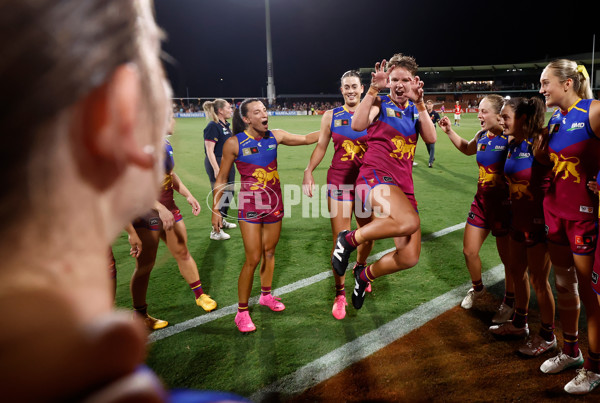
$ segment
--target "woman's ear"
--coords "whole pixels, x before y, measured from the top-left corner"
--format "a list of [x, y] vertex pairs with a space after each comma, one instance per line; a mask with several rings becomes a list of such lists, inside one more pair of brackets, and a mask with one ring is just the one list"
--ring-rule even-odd
[[145, 169], [151, 169], [154, 165], [155, 160], [153, 150], [144, 144], [140, 145], [136, 138], [136, 131], [139, 124], [141, 104], [141, 86], [139, 72], [133, 64], [120, 65], [107, 81], [87, 95], [80, 105], [82, 113], [80, 139], [77, 143], [81, 145], [82, 150], [75, 150], [81, 153], [78, 157], [83, 174], [97, 186], [104, 187], [116, 180], [125, 170], [128, 166], [132, 164]]

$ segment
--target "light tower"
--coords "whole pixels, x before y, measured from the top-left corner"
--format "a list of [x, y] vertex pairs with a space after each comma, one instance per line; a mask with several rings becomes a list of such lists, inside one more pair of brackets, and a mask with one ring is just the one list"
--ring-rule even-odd
[[272, 50], [271, 43], [270, 15], [269, 0], [265, 0], [266, 20], [266, 34], [267, 56], [267, 92], [268, 104], [271, 105], [275, 103], [276, 94], [275, 90], [273, 70]]

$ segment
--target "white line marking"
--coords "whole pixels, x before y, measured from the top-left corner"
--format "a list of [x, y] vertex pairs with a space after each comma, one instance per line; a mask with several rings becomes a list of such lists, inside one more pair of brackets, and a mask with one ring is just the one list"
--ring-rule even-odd
[[[237, 303], [232, 305], [221, 308], [217, 310], [174, 325], [160, 330], [155, 331], [149, 335], [149, 343], [155, 342], [196, 327], [235, 313], [237, 312]], [[329, 270], [273, 290], [273, 294], [278, 295], [283, 295], [314, 284], [327, 278], [333, 276], [331, 270]], [[426, 242], [464, 228], [465, 222], [464, 222], [430, 234], [422, 238], [422, 242]], [[368, 262], [376, 261], [386, 254], [396, 249], [390, 248], [369, 257]], [[249, 306], [257, 304], [259, 297], [257, 296], [249, 299]], [[353, 261], [348, 267], [354, 266]]]
[[[338, 348], [308, 364], [289, 375], [254, 393], [249, 399], [256, 402], [266, 400], [273, 394], [285, 400], [286, 395], [295, 395], [328, 379], [342, 371], [351, 365], [367, 357], [457, 305], [463, 298], [471, 283], [469, 282], [458, 287], [402, 315], [396, 319]], [[486, 284], [495, 284], [504, 280], [504, 267], [501, 263], [483, 274], [483, 279]]]
[[[155, 331], [149, 335], [149, 342], [154, 342], [171, 336], [176, 334], [196, 327], [231, 314], [236, 314], [238, 307], [237, 303], [217, 310], [174, 325], [174, 326]], [[283, 295], [311, 285], [323, 280], [333, 275], [331, 271], [326, 271], [305, 279], [300, 280], [274, 290], [272, 294], [279, 295]], [[258, 303], [259, 296], [250, 298], [248, 305], [252, 306]]]

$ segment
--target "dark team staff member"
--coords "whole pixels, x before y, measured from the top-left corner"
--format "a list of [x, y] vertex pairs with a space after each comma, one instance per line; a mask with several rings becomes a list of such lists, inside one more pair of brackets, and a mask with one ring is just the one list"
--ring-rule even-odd
[[[429, 115], [435, 127], [441, 118], [439, 114], [434, 110], [434, 106], [432, 101], [428, 100], [426, 103], [426, 107]], [[429, 158], [428, 164], [429, 168], [433, 168], [433, 163], [435, 160], [435, 143], [426, 143], [426, 147], [428, 152]]]
[[[206, 156], [204, 161], [205, 167], [212, 188], [214, 191], [214, 186], [219, 170], [224, 144], [231, 136], [230, 123], [226, 120], [232, 118], [233, 110], [231, 104], [223, 99], [216, 99], [213, 101], [207, 101], [203, 103], [203, 108], [209, 121], [204, 130], [204, 143]], [[233, 197], [233, 183], [235, 180], [235, 169], [232, 169], [229, 174], [224, 193], [228, 202], [223, 204], [220, 209], [221, 214], [223, 218], [223, 228], [216, 231], [213, 227], [210, 234], [210, 239], [217, 240], [225, 240], [230, 238], [229, 234], [225, 233], [222, 229], [229, 229], [236, 228], [237, 225], [226, 220], [230, 202]]]

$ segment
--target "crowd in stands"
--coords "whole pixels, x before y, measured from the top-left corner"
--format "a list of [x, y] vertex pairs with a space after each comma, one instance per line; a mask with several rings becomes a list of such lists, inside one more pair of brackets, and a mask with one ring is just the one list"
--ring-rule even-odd
[[[320, 114], [324, 111], [338, 107], [342, 105], [342, 101], [314, 101], [314, 102], [282, 100], [277, 100], [275, 105], [269, 105], [269, 110], [274, 111], [306, 111], [308, 115]], [[173, 113], [197, 113], [202, 112], [202, 100], [198, 99], [198, 101], [189, 101], [181, 99], [173, 101]], [[238, 101], [232, 99], [231, 101], [232, 105], [240, 106]], [[263, 100], [266, 105], [268, 100]]]

